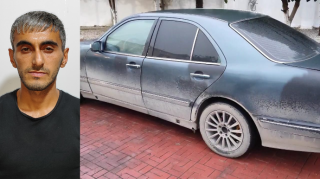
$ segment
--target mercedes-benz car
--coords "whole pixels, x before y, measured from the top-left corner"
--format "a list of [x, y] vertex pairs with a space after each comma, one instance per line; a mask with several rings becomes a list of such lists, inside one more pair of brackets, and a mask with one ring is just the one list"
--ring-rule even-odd
[[131, 16], [123, 20], [111, 28], [97, 40], [81, 42], [81, 96], [114, 104], [142, 112], [193, 130], [199, 130], [207, 146], [216, 153], [231, 158], [242, 156], [259, 140], [266, 147], [300, 151], [320, 152], [320, 48], [318, 43], [292, 28], [266, 15], [244, 11], [216, 9], [190, 9], [186, 10], [169, 10], [143, 13]]

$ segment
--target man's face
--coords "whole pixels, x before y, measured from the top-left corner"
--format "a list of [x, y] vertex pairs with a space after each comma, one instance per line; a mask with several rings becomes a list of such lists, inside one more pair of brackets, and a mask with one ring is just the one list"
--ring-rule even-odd
[[59, 32], [51, 31], [51, 27], [45, 31], [41, 32], [19, 33], [15, 32], [13, 41], [14, 49], [15, 50], [9, 49], [10, 60], [13, 66], [18, 69], [19, 75], [24, 86], [28, 89], [34, 91], [41, 91], [45, 89], [49, 86], [54, 83], [60, 67], [62, 68], [66, 65], [68, 58], [68, 53], [69, 49], [67, 48], [62, 52], [62, 43], [59, 36]]

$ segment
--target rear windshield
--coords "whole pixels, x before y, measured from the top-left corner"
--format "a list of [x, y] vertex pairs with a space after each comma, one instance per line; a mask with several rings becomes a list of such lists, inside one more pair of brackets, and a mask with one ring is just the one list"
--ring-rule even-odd
[[273, 60], [281, 62], [296, 62], [305, 60], [320, 54], [320, 47], [318, 43], [301, 33], [297, 31], [283, 23], [269, 17], [263, 17], [261, 18], [253, 19], [239, 22], [231, 25], [234, 28], [242, 35], [245, 37], [267, 56]]

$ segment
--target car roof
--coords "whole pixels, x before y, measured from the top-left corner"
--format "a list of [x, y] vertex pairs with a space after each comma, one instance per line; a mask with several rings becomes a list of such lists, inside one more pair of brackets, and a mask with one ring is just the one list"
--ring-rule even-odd
[[174, 9], [176, 10], [171, 10], [153, 11], [145, 13], [139, 14], [141, 16], [162, 16], [169, 17], [171, 16], [178, 17], [176, 16], [183, 17], [187, 15], [195, 15], [209, 17], [217, 19], [231, 23], [248, 19], [257, 18], [265, 16], [267, 16], [262, 14], [256, 13], [249, 11], [236, 10], [224, 9]]

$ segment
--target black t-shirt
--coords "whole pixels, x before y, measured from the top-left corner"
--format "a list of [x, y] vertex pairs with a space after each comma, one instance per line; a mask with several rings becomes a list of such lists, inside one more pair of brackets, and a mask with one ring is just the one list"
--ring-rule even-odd
[[80, 103], [78, 99], [60, 90], [59, 99], [54, 109], [48, 114], [39, 118], [33, 118], [21, 112], [18, 107], [16, 94], [17, 90], [0, 97], [0, 179], [80, 179]]

